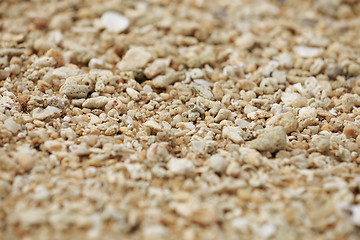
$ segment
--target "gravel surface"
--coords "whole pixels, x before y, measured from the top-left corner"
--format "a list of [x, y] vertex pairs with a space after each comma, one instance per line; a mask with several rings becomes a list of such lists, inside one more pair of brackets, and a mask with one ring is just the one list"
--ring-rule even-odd
[[91, 239], [183, 239], [187, 240], [236, 239], [360, 239], [360, 3], [356, 0], [185, 0], [181, 1], [161, 0], [136, 1], [132, 0], [54, 0], [1, 0], [0, 5], [0, 240]]

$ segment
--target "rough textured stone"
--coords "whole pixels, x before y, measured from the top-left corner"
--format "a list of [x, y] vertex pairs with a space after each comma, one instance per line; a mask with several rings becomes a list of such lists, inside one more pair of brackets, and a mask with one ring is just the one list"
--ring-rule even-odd
[[129, 71], [134, 70], [140, 68], [144, 68], [150, 61], [152, 57], [150, 53], [145, 50], [141, 48], [131, 48], [131, 49], [127, 51], [123, 59], [119, 62], [117, 66], [120, 71]]
[[285, 128], [286, 133], [290, 133], [296, 131], [298, 126], [298, 122], [296, 118], [295, 114], [289, 111], [289, 112], [279, 114], [272, 117], [266, 122], [266, 126], [270, 127], [275, 126], [281, 126]]
[[287, 136], [284, 127], [280, 126], [276, 126], [276, 127], [265, 129], [264, 130], [256, 139], [249, 142], [248, 145], [251, 148], [258, 149], [256, 150], [263, 151], [275, 152], [286, 148], [287, 142]]

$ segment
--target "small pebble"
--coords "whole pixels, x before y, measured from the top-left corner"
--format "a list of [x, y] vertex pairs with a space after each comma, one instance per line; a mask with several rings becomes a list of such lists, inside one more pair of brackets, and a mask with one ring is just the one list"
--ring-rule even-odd
[[152, 119], [147, 121], [144, 123], [144, 127], [145, 126], [157, 131], [161, 131], [162, 130], [162, 126], [157, 122], [154, 120]]
[[63, 56], [61, 52], [55, 49], [49, 49], [46, 53], [45, 55], [48, 57], [52, 57], [56, 62], [56, 66], [59, 67], [60, 67], [64, 65], [64, 60]]
[[348, 138], [352, 138], [356, 139], [360, 134], [360, 129], [357, 125], [353, 124], [349, 124], [344, 127], [343, 132], [346, 136]]
[[44, 56], [40, 58], [35, 61], [32, 65], [36, 68], [52, 67], [56, 65], [57, 64], [56, 60], [52, 57], [50, 57]]
[[60, 90], [60, 93], [65, 95], [71, 98], [85, 98], [88, 96], [89, 92], [89, 87], [84, 85], [74, 85], [70, 84], [68, 85], [62, 86]]
[[178, 175], [189, 176], [193, 175], [195, 171], [195, 167], [191, 160], [185, 159], [173, 158], [167, 163], [167, 167], [171, 173]]
[[68, 14], [61, 14], [53, 16], [49, 24], [49, 27], [53, 29], [58, 29], [63, 31], [68, 29], [71, 27], [72, 23], [72, 17]]
[[21, 125], [16, 122], [12, 117], [7, 118], [4, 122], [4, 124], [5, 128], [6, 128], [13, 133], [14, 133], [18, 132], [21, 128]]
[[209, 164], [209, 165], [215, 172], [220, 173], [224, 172], [225, 171], [228, 164], [228, 160], [222, 156], [220, 155], [213, 155], [207, 160]]
[[323, 51], [323, 49], [314, 47], [304, 46], [295, 46], [293, 49], [295, 53], [296, 54], [300, 57], [305, 58], [310, 58], [317, 57], [321, 55]]
[[129, 19], [117, 12], [113, 11], [106, 11], [101, 17], [101, 21], [104, 26], [106, 29], [107, 30], [111, 32], [118, 33], [125, 31], [129, 27], [130, 23]]
[[30, 171], [34, 166], [35, 166], [36, 162], [35, 158], [33, 157], [31, 153], [21, 152], [20, 152], [17, 157], [17, 160], [21, 168], [26, 172]]
[[91, 98], [87, 99], [82, 105], [82, 107], [86, 108], [95, 109], [101, 109], [108, 103], [110, 99], [106, 97], [100, 96], [99, 97]]
[[8, 196], [11, 191], [11, 186], [7, 181], [1, 180], [0, 180], [0, 199], [2, 199]]
[[246, 163], [255, 167], [260, 167], [262, 164], [262, 158], [261, 154], [257, 151], [253, 149], [245, 148], [240, 148], [239, 151], [240, 151], [242, 160]]
[[195, 68], [191, 70], [190, 73], [190, 77], [193, 79], [199, 79], [203, 77], [204, 76], [204, 72], [200, 69], [199, 68]]
[[328, 136], [326, 136], [316, 135], [312, 137], [312, 141], [311, 142], [314, 146], [316, 150], [322, 153], [323, 153], [327, 152], [330, 148], [330, 140]]
[[299, 120], [314, 119], [317, 117], [317, 110], [315, 108], [309, 107], [303, 107], [305, 108], [301, 108], [298, 115], [299, 119]]
[[176, 72], [172, 70], [169, 71], [165, 74], [167, 75], [160, 75], [156, 77], [152, 80], [152, 83], [155, 88], [165, 88], [170, 85], [180, 80], [182, 73]]
[[118, 69], [121, 71], [129, 71], [141, 68], [144, 68], [150, 61], [152, 57], [151, 53], [148, 52], [142, 48], [135, 47], [137, 48], [132, 48], [126, 52], [125, 56], [123, 58], [117, 65]]
[[316, 59], [310, 69], [310, 73], [313, 75], [315, 75], [319, 74], [322, 70], [325, 64], [323, 60], [321, 59]]
[[102, 59], [96, 58], [91, 58], [88, 64], [89, 68], [92, 69], [99, 69], [104, 68], [105, 64], [105, 63]]
[[40, 120], [51, 119], [59, 117], [61, 114], [62, 110], [58, 108], [51, 106], [49, 106], [44, 109], [38, 108], [37, 108], [33, 110], [32, 115], [33, 119]]
[[284, 127], [280, 126], [276, 126], [276, 127], [265, 129], [264, 130], [256, 139], [249, 142], [248, 143], [248, 147], [256, 149], [260, 151], [265, 151], [274, 152], [285, 149], [287, 145], [287, 135], [285, 130]]
[[218, 218], [215, 206], [207, 205], [206, 205], [196, 210], [191, 214], [190, 219], [194, 222], [204, 226], [208, 226], [213, 224], [217, 222]]
[[331, 80], [335, 80], [337, 76], [342, 75], [343, 71], [343, 70], [340, 65], [334, 64], [329, 64], [326, 68], [325, 73], [329, 78]]
[[355, 205], [351, 207], [351, 221], [354, 225], [359, 226], [360, 226], [360, 205]]
[[239, 144], [244, 143], [244, 140], [242, 136], [243, 134], [243, 130], [239, 127], [233, 127], [227, 126], [229, 127], [224, 127], [222, 131], [222, 134], [224, 138], [227, 138], [234, 142], [234, 143]]
[[158, 75], [162, 75], [166, 73], [166, 70], [167, 68], [170, 64], [170, 59], [157, 59], [147, 67], [144, 71], [145, 76], [149, 79], [151, 79], [157, 76]]
[[167, 161], [170, 156], [165, 143], [154, 143], [148, 148], [147, 153], [147, 155], [146, 156], [149, 161], [154, 162], [158, 162]]
[[220, 109], [218, 113], [214, 119], [214, 121], [218, 123], [222, 121], [223, 120], [227, 119], [229, 112], [225, 109]]
[[126, 91], [129, 96], [134, 100], [136, 101], [140, 99], [140, 94], [139, 92], [132, 88], [126, 88]]
[[88, 148], [85, 144], [81, 144], [79, 145], [71, 145], [69, 148], [69, 150], [73, 153], [78, 156], [85, 156], [89, 154], [90, 152]]
[[350, 76], [359, 76], [360, 74], [360, 64], [355, 63], [351, 63], [348, 68], [348, 72]]
[[261, 239], [267, 239], [271, 237], [276, 233], [276, 229], [274, 225], [272, 224], [265, 224], [263, 225], [257, 229], [256, 230], [257, 234], [263, 238]]
[[279, 114], [272, 117], [266, 122], [266, 126], [270, 127], [275, 126], [283, 126], [287, 133], [290, 133], [296, 131], [298, 127], [298, 122], [296, 119], [296, 118], [295, 114], [289, 111], [289, 112]]
[[47, 140], [49, 141], [45, 141], [44, 145], [45, 149], [52, 153], [60, 152], [64, 152], [66, 149], [66, 148], [65, 144], [56, 140]]
[[305, 107], [307, 105], [306, 100], [304, 97], [297, 93], [284, 93], [281, 99], [284, 103], [286, 106], [299, 107]]

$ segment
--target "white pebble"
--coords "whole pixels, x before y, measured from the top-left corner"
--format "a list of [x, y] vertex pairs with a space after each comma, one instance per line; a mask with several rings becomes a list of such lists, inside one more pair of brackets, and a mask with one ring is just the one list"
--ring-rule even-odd
[[184, 158], [184, 159], [173, 158], [168, 162], [167, 166], [170, 172], [174, 174], [187, 176], [192, 175], [195, 171], [195, 167], [193, 163], [189, 160]]
[[44, 56], [36, 60], [33, 64], [33, 66], [37, 68], [50, 67], [55, 66], [57, 62], [56, 61], [53, 57], [48, 57]]
[[18, 216], [19, 221], [22, 226], [24, 227], [28, 227], [33, 225], [37, 225], [43, 223], [45, 223], [47, 218], [46, 215], [46, 211], [45, 209], [35, 208], [32, 208], [28, 209], [24, 210], [26, 211], [21, 211]]
[[128, 19], [124, 16], [114, 11], [106, 11], [101, 17], [101, 21], [104, 26], [108, 31], [112, 32], [119, 33], [124, 31], [129, 27], [130, 23], [129, 19]]
[[147, 85], [146, 84], [143, 88], [143, 91], [147, 94], [151, 93], [152, 91], [152, 90], [151, 86]]
[[144, 123], [144, 127], [145, 126], [158, 131], [162, 130], [162, 126], [154, 120], [152, 119], [149, 120]]
[[275, 127], [266, 129], [255, 139], [249, 142], [248, 143], [249, 147], [252, 148], [256, 149], [260, 151], [264, 151], [275, 152], [279, 150], [285, 149], [287, 144], [287, 135], [285, 129], [281, 126], [277, 126]]
[[220, 173], [224, 172], [228, 164], [228, 160], [219, 154], [211, 156], [208, 160], [208, 162], [211, 168], [216, 172]]
[[153, 86], [156, 88], [165, 88], [170, 85], [174, 83], [179, 80], [182, 74], [173, 70], [169, 70], [166, 74], [167, 75], [160, 75], [156, 77], [152, 80]]
[[357, 226], [360, 226], [360, 205], [355, 205], [351, 207], [351, 214], [352, 212], [351, 219], [352, 223]]
[[299, 112], [299, 120], [312, 119], [316, 118], [317, 114], [317, 110], [315, 108], [309, 107], [303, 107], [305, 108], [301, 108]]
[[166, 147], [166, 144], [164, 143], [153, 143], [149, 148], [147, 151], [147, 158], [149, 161], [156, 162], [166, 161], [169, 156], [169, 153]]
[[247, 129], [249, 128], [251, 124], [247, 121], [243, 119], [238, 118], [238, 119], [235, 120], [235, 124], [242, 129]]
[[320, 48], [305, 46], [295, 46], [293, 49], [296, 54], [301, 57], [306, 58], [318, 57], [323, 51], [323, 50], [324, 49]]
[[164, 74], [166, 73], [166, 69], [170, 64], [170, 59], [157, 59], [147, 67], [144, 71], [145, 76], [150, 79], [160, 74]]
[[136, 163], [134, 164], [125, 164], [125, 166], [130, 175], [131, 179], [135, 179], [133, 180], [140, 179], [142, 177], [144, 170], [144, 166], [142, 164]]
[[134, 100], [135, 100], [135, 101], [140, 99], [140, 93], [132, 88], [126, 88], [126, 91], [129, 96]]
[[75, 139], [76, 138], [76, 134], [75, 131], [70, 128], [64, 128], [66, 129], [61, 129], [60, 134], [63, 139], [67, 140], [71, 140], [71, 141]]
[[258, 235], [260, 235], [263, 239], [267, 239], [274, 235], [276, 231], [276, 229], [274, 225], [272, 224], [265, 224], [263, 225], [256, 230], [258, 231], [256, 231]]
[[199, 68], [195, 68], [191, 70], [189, 74], [191, 75], [189, 76], [193, 79], [199, 79], [203, 77], [204, 76], [204, 72], [200, 69]]
[[244, 140], [242, 136], [243, 132], [241, 128], [239, 127], [232, 127], [228, 126], [223, 128], [222, 134], [224, 138], [228, 138], [229, 139], [235, 143], [239, 144], [244, 143]]
[[192, 130], [195, 129], [195, 125], [191, 122], [184, 122], [183, 125], [186, 129]]
[[284, 93], [282, 97], [281, 98], [282, 101], [284, 102], [285, 106], [298, 107], [305, 107], [307, 105], [306, 100], [304, 97], [297, 93]]
[[102, 108], [109, 102], [109, 98], [102, 96], [98, 96], [100, 97], [91, 98], [86, 100], [82, 105], [82, 107], [87, 108], [94, 109], [98, 109]]
[[44, 109], [38, 108], [34, 109], [32, 113], [32, 117], [37, 120], [43, 120], [52, 118], [56, 118], [60, 116], [60, 114], [62, 111], [61, 109], [51, 106], [49, 106]]
[[95, 90], [96, 92], [100, 92], [100, 93], [105, 91], [106, 88], [104, 82], [100, 80], [96, 82], [95, 86]]
[[147, 226], [149, 227], [145, 227], [144, 231], [144, 235], [146, 239], [158, 239], [164, 237], [168, 235], [168, 231], [166, 227], [162, 226]]
[[330, 113], [335, 116], [338, 116], [338, 111], [335, 109], [333, 108], [329, 110], [329, 114]]
[[79, 145], [71, 145], [69, 148], [70, 151], [76, 155], [81, 156], [88, 155], [90, 152], [88, 148], [87, 149], [86, 145], [81, 144]]
[[213, 83], [210, 82], [203, 79], [195, 79], [193, 80], [195, 84], [206, 86], [211, 87], [213, 87]]
[[233, 228], [240, 232], [246, 232], [248, 231], [250, 227], [250, 223], [249, 222], [246, 218], [242, 217], [238, 217], [238, 218], [233, 219], [232, 224]]
[[122, 60], [117, 65], [120, 71], [129, 71], [134, 70], [140, 68], [144, 68], [150, 61], [152, 57], [151, 53], [150, 53], [143, 49], [138, 47], [134, 48], [132, 48], [126, 52], [126, 53]]
[[92, 69], [100, 69], [104, 67], [104, 61], [101, 59], [95, 58], [91, 58], [88, 64], [89, 68]]
[[21, 127], [19, 123], [18, 125], [17, 121], [16, 123], [12, 117], [10, 117], [4, 121], [4, 125], [7, 129], [13, 133], [15, 133], [19, 131]]
[[52, 153], [57, 152], [62, 152], [66, 150], [66, 147], [64, 143], [54, 140], [48, 140], [46, 141], [45, 141], [44, 145], [45, 149]]
[[316, 75], [320, 73], [323, 68], [325, 64], [323, 60], [321, 59], [316, 59], [313, 64], [310, 68], [310, 73], [314, 75]]

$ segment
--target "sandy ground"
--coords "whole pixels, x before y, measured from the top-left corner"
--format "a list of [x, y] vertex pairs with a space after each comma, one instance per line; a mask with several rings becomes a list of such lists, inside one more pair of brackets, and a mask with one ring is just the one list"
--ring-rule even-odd
[[29, 1], [1, 0], [0, 5], [0, 239], [37, 239], [207, 239], [359, 239], [360, 215], [360, 115], [360, 2], [355, 0], [252, 0], [191, 0], [105, 1], [97, 0]]

